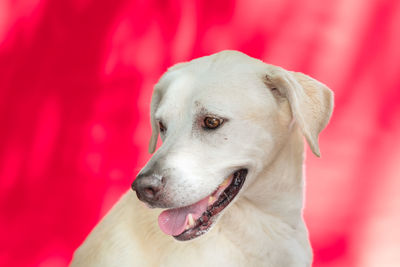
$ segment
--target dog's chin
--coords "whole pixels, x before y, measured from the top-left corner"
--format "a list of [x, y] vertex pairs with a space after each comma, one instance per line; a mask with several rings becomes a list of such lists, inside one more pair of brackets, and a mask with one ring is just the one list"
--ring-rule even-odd
[[[225, 180], [225, 182], [221, 185], [218, 188], [214, 193], [207, 197], [209, 199], [208, 204], [204, 212], [197, 218], [191, 218], [186, 220], [186, 226], [185, 230], [181, 233], [177, 235], [172, 236], [177, 240], [182, 241], [186, 241], [191, 240], [200, 236], [204, 234], [209, 231], [216, 222], [218, 218], [221, 213], [235, 198], [241, 189], [246, 179], [248, 171], [247, 169], [240, 169], [235, 172]], [[224, 185], [229, 178], [230, 184]]]

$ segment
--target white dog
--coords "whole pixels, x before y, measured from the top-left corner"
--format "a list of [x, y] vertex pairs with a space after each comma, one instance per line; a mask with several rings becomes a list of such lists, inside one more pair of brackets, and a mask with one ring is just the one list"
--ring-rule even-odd
[[318, 135], [329, 121], [333, 106], [333, 94], [325, 85], [301, 73], [292, 72], [262, 62], [239, 52], [224, 51], [219, 53], [176, 65], [169, 69], [155, 86], [151, 106], [152, 135], [149, 150], [154, 153], [159, 133], [163, 143], [139, 174], [132, 186], [141, 202], [136, 197], [133, 192], [127, 192], [91, 233], [75, 254], [71, 266], [272, 266], [270, 267], [311, 266], [312, 254], [307, 231], [302, 217], [303, 199], [303, 183], [304, 136], [314, 154], [319, 156]]

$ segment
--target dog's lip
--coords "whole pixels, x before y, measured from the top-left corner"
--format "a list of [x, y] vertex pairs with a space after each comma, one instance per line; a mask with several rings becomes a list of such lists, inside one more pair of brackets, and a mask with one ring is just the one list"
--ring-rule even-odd
[[[208, 231], [212, 227], [221, 211], [225, 209], [232, 201], [237, 195], [241, 189], [245, 181], [248, 171], [247, 169], [239, 169], [233, 173], [233, 177], [229, 185], [219, 194], [217, 199], [210, 205], [207, 208], [199, 218], [195, 222], [195, 226], [191, 227], [180, 234], [172, 237], [180, 241], [185, 241], [193, 239], [202, 235]], [[212, 195], [216, 193], [214, 192]]]

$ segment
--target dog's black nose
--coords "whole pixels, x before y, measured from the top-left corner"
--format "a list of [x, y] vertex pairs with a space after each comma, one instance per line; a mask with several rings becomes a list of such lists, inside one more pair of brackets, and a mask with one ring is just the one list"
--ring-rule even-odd
[[135, 180], [132, 184], [132, 189], [136, 192], [137, 196], [140, 200], [145, 201], [151, 202], [157, 200], [165, 184], [165, 178], [157, 175], [149, 175], [145, 173], [138, 175]]

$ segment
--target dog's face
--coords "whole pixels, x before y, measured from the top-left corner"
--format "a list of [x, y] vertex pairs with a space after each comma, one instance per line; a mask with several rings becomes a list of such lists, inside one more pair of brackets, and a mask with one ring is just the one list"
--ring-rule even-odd
[[222, 53], [178, 65], [169, 70], [155, 87], [152, 102], [151, 115], [153, 130], [149, 151], [153, 152], [159, 132], [162, 141], [162, 145], [142, 170], [133, 184], [139, 198], [151, 207], [169, 208], [159, 216], [159, 223], [162, 230], [180, 240], [187, 240], [198, 236], [209, 230], [222, 210], [226, 207], [256, 178], [262, 167], [272, 160], [284, 143], [290, 133], [293, 119], [289, 99], [283, 89], [277, 88], [281, 74], [275, 72], [283, 71], [236, 52], [222, 52]]

